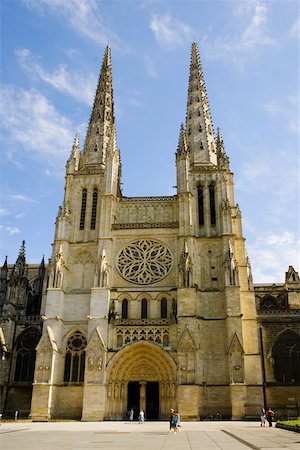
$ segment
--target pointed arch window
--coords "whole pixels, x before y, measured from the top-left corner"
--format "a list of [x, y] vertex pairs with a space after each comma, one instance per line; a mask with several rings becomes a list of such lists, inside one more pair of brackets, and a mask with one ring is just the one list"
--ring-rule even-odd
[[79, 330], [73, 334], [69, 339], [67, 343], [65, 359], [64, 382], [70, 383], [71, 382], [78, 383], [84, 381], [85, 355], [85, 350], [87, 343], [86, 339]]
[[300, 382], [300, 336], [296, 333], [290, 330], [288, 330], [281, 334], [275, 343], [272, 354], [274, 360], [274, 364], [275, 378], [277, 382], [289, 383], [290, 382]]
[[82, 194], [81, 208], [80, 221], [80, 225], [79, 229], [82, 230], [84, 230], [85, 224], [86, 206], [87, 200], [87, 189], [83, 189]]
[[128, 317], [128, 301], [127, 299], [123, 299], [122, 302], [122, 319], [127, 319]]
[[91, 222], [90, 226], [91, 230], [95, 230], [96, 223], [97, 209], [98, 194], [98, 190], [96, 187], [93, 191], [92, 207], [91, 214]]
[[38, 331], [33, 329], [24, 332], [20, 337], [17, 342], [15, 350], [16, 354], [16, 361], [14, 379], [15, 382], [31, 382], [33, 381], [36, 353], [35, 349], [37, 345], [40, 338], [40, 335]]
[[215, 199], [215, 187], [214, 185], [210, 185], [209, 188], [209, 192], [210, 210], [210, 217], [211, 225], [216, 225], [216, 218]]
[[142, 299], [141, 306], [141, 318], [144, 319], [142, 318], [147, 318], [148, 310], [147, 312], [148, 308], [148, 304], [147, 299]]
[[167, 318], [167, 300], [166, 298], [162, 298], [161, 301], [161, 318]]
[[203, 188], [202, 186], [198, 186], [198, 217], [199, 225], [202, 226], [204, 225], [204, 201]]

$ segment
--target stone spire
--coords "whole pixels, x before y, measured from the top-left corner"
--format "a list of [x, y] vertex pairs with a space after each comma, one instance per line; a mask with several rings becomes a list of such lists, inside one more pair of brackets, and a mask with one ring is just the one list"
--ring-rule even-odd
[[178, 157], [182, 155], [186, 155], [188, 151], [188, 149], [186, 139], [186, 135], [183, 124], [181, 124], [179, 139], [178, 145], [177, 152], [176, 156]]
[[192, 162], [196, 165], [204, 165], [217, 164], [216, 148], [214, 138], [213, 128], [202, 70], [197, 46], [196, 42], [193, 42], [192, 46], [189, 81], [186, 126], [187, 143], [191, 153]]
[[229, 159], [225, 151], [223, 139], [219, 126], [217, 130], [216, 145], [217, 155], [218, 165], [222, 168], [229, 168]]
[[107, 147], [114, 123], [114, 110], [113, 97], [112, 78], [111, 55], [110, 49], [107, 45], [105, 51], [99, 78], [92, 111], [86, 137], [83, 154], [80, 163], [81, 168], [85, 165], [94, 164], [98, 164], [105, 165]]
[[75, 135], [74, 141], [69, 159], [66, 165], [67, 173], [73, 173], [77, 171], [78, 171], [81, 153], [80, 152], [79, 139], [79, 135], [77, 131]]

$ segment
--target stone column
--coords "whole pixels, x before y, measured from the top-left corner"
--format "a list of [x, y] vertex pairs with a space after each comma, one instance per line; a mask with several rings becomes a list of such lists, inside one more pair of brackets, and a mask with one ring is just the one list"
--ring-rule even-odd
[[145, 381], [141, 381], [140, 383], [139, 381], [140, 387], [140, 410], [143, 409], [145, 413], [146, 409], [146, 383]]

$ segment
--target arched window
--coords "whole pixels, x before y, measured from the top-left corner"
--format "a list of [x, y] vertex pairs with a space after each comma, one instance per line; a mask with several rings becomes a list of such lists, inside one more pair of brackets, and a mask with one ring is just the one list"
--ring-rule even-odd
[[164, 334], [163, 337], [163, 346], [165, 347], [169, 346], [169, 336], [166, 334]]
[[272, 355], [273, 353], [275, 375], [276, 381], [281, 382], [300, 382], [300, 336], [291, 330], [287, 330], [279, 336], [274, 345]]
[[211, 225], [215, 225], [216, 223], [216, 219], [215, 200], [215, 189], [214, 185], [210, 185], [209, 188], [210, 209], [210, 215]]
[[69, 339], [67, 345], [65, 359], [64, 382], [84, 382], [85, 355], [85, 350], [87, 342], [85, 337], [77, 330]]
[[14, 382], [31, 382], [33, 381], [35, 361], [36, 355], [35, 349], [37, 345], [40, 338], [40, 335], [38, 331], [34, 329], [29, 329], [22, 334], [19, 338], [17, 342], [15, 350], [16, 352], [16, 362], [14, 378]]
[[141, 318], [147, 318], [147, 301], [146, 299], [142, 299], [141, 306]]
[[203, 188], [202, 186], [198, 186], [198, 216], [199, 224], [200, 226], [204, 225], [204, 201], [203, 192]]
[[166, 298], [162, 298], [161, 301], [161, 318], [167, 318], [167, 300]]
[[127, 299], [123, 299], [122, 302], [122, 319], [127, 319], [128, 317], [128, 301]]
[[81, 210], [80, 221], [80, 230], [84, 230], [85, 222], [86, 209], [87, 195], [87, 190], [85, 189], [83, 189], [82, 194]]
[[95, 188], [93, 192], [92, 206], [91, 215], [91, 224], [90, 226], [91, 230], [95, 230], [96, 221], [97, 209], [98, 192], [99, 191]]

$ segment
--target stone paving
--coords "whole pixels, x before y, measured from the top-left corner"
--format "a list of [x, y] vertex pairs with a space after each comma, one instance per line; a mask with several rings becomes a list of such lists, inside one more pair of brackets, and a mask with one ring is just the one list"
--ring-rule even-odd
[[140, 424], [135, 422], [62, 422], [36, 423], [18, 422], [2, 423], [0, 430], [0, 450], [54, 450], [68, 449], [85, 450], [89, 449], [110, 450], [165, 450], [169, 449], [176, 450], [211, 450], [215, 449], [238, 450], [258, 449], [263, 450], [280, 450], [285, 449], [300, 450], [300, 434], [272, 427], [260, 427], [260, 422], [232, 422], [228, 421], [208, 422], [183, 422], [180, 433], [174, 435], [168, 433], [169, 422], [147, 422]]

